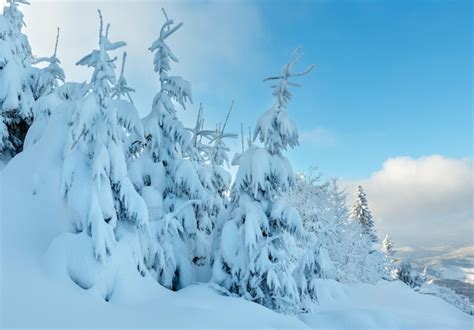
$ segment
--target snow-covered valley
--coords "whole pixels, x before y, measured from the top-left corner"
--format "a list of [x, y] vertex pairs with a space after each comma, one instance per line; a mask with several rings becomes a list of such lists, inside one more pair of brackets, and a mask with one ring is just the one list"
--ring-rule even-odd
[[412, 260], [414, 265], [418, 271], [423, 271], [426, 266], [426, 274], [435, 284], [447, 287], [453, 290], [459, 294], [469, 298], [471, 305], [474, 304], [474, 246], [467, 246], [459, 248], [445, 247], [439, 249], [424, 251], [422, 250], [409, 252], [399, 253], [399, 256], [405, 258]]

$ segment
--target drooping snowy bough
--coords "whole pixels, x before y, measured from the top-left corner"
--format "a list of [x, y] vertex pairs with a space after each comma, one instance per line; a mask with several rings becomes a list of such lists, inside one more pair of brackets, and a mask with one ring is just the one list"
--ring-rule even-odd
[[298, 131], [293, 121], [289, 119], [286, 109], [291, 95], [289, 91], [290, 78], [302, 74], [293, 74], [292, 70], [302, 53], [299, 47], [293, 54], [290, 62], [283, 67], [282, 75], [269, 80], [277, 80], [272, 92], [275, 98], [275, 104], [261, 116], [254, 131], [253, 139], [258, 138], [264, 147], [251, 147], [242, 154], [239, 163], [239, 169], [231, 191], [231, 219], [224, 224], [219, 247], [213, 269], [213, 281], [230, 292], [278, 311], [288, 313], [296, 312], [302, 309], [300, 297], [297, 286], [292, 274], [294, 269], [297, 252], [296, 242], [303, 233], [301, 219], [296, 209], [286, 204], [281, 197], [282, 193], [291, 189], [295, 183], [290, 162], [283, 156], [282, 151], [288, 148], [292, 148], [298, 144]]

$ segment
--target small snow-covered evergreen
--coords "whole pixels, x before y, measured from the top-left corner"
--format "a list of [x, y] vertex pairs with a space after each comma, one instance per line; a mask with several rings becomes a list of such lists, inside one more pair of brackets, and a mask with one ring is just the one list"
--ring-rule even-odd
[[[351, 219], [346, 204], [346, 193], [340, 189], [336, 179], [325, 182], [321, 179], [321, 175], [315, 175], [311, 173], [296, 175], [296, 189], [286, 195], [286, 199], [297, 208], [302, 218], [305, 229], [307, 233], [301, 244], [303, 255], [300, 261], [300, 266], [295, 275], [300, 284], [300, 288], [310, 287], [312, 278], [307, 283], [303, 280], [308, 277], [301, 275], [310, 271], [308, 266], [312, 267], [313, 278], [325, 278], [347, 283], [353, 283], [360, 282], [373, 283], [384, 277], [386, 264], [382, 253], [374, 250], [373, 242], [368, 235], [364, 234], [364, 228], [360, 223]], [[316, 298], [314, 292], [306, 296]]]
[[58, 27], [57, 31], [56, 40], [53, 55], [49, 57], [43, 57], [34, 59], [33, 64], [44, 63], [48, 63], [47, 67], [41, 68], [32, 67], [31, 71], [30, 76], [34, 99], [37, 100], [42, 97], [51, 94], [55, 88], [57, 88], [60, 82], [65, 82], [65, 74], [63, 70], [60, 66], [60, 61], [57, 56], [57, 51], [59, 39], [59, 34], [60, 30]]
[[374, 283], [385, 276], [386, 271], [385, 268], [384, 256], [379, 249], [375, 246], [379, 241], [375, 228], [374, 223], [368, 204], [367, 196], [360, 184], [357, 188], [356, 200], [352, 208], [350, 215], [351, 223], [350, 225], [351, 229], [347, 232], [351, 235], [350, 239], [352, 242], [349, 247], [349, 250], [356, 251], [357, 258], [353, 259], [358, 265], [359, 279], [365, 282]]
[[395, 273], [394, 275], [395, 270], [394, 263], [394, 256], [396, 252], [392, 241], [389, 235], [386, 235], [382, 243], [381, 251], [384, 257], [386, 275], [385, 273], [384, 278], [388, 280], [393, 280], [395, 277]]
[[363, 233], [369, 237], [373, 243], [378, 242], [378, 238], [374, 227], [374, 223], [368, 204], [367, 197], [361, 185], [360, 184], [357, 188], [356, 200], [351, 211], [351, 216], [353, 220], [361, 224], [363, 228]]
[[80, 92], [81, 86], [85, 88], [85, 84], [76, 84], [72, 85], [71, 83], [63, 89], [59, 89], [60, 82], [65, 83], [65, 74], [63, 70], [60, 66], [60, 61], [57, 56], [57, 52], [59, 39], [59, 27], [57, 30], [56, 40], [53, 55], [49, 57], [38, 58], [34, 60], [34, 64], [45, 62], [49, 64], [43, 68], [31, 67], [30, 72], [30, 83], [35, 101], [32, 109], [33, 117], [33, 121], [25, 138], [24, 145], [24, 149], [35, 143], [39, 140], [48, 123], [50, 117], [55, 110], [61, 107], [61, 103], [71, 101], [75, 96], [76, 92]]
[[418, 288], [422, 286], [425, 281], [423, 279], [417, 271], [413, 269], [413, 268], [410, 262], [404, 259], [396, 270], [396, 275], [398, 279], [406, 284], [412, 288]]
[[264, 148], [256, 147], [249, 148], [241, 155], [238, 172], [231, 191], [231, 218], [223, 226], [220, 245], [213, 268], [213, 281], [230, 292], [278, 311], [289, 313], [302, 310], [301, 301], [297, 286], [292, 274], [297, 256], [296, 242], [303, 233], [303, 229], [300, 217], [296, 209], [290, 206], [280, 196], [294, 186], [294, 178], [290, 163], [281, 153], [288, 147], [292, 148], [298, 144], [298, 133], [295, 123], [289, 119], [286, 109], [287, 103], [291, 96], [289, 88], [294, 66], [301, 55], [301, 49], [297, 49], [292, 56], [290, 62], [283, 67], [281, 76], [270, 78], [277, 80], [273, 90], [275, 104], [261, 116], [254, 131], [254, 140], [258, 137]]
[[296, 178], [296, 185], [294, 190], [286, 194], [286, 198], [290, 204], [295, 206], [301, 216], [306, 233], [304, 238], [301, 242], [302, 256], [299, 258], [298, 265], [294, 273], [301, 296], [302, 302], [305, 310], [311, 310], [317, 300], [317, 289], [315, 280], [319, 278], [330, 279], [336, 279], [336, 271], [334, 259], [330, 252], [338, 248], [339, 239], [339, 220], [336, 216], [336, 205], [330, 205], [332, 193], [329, 183], [322, 182], [321, 175], [315, 175], [311, 172], [306, 174], [297, 173]]

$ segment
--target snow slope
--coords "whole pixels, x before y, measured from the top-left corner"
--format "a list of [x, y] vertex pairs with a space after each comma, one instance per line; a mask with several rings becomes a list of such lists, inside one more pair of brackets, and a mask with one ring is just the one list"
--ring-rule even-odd
[[[92, 258], [91, 240], [87, 235], [70, 233], [68, 225], [71, 215], [59, 193], [66, 114], [54, 114], [40, 141], [15, 157], [0, 173], [0, 232], [1, 242], [0, 295], [0, 328], [19, 327], [88, 327], [100, 328], [107, 327], [133, 328], [137, 327], [268, 328], [329, 328], [386, 328], [409, 329], [414, 328], [465, 329], [472, 328], [474, 319], [437, 298], [416, 293], [400, 283], [381, 282], [377, 285], [343, 285], [330, 281], [321, 281], [318, 289], [320, 305], [314, 314], [297, 317], [281, 315], [255, 304], [239, 298], [225, 297], [203, 284], [193, 285], [178, 292], [172, 292], [161, 287], [149, 276], [141, 277], [136, 270], [128, 266], [134, 264], [126, 234], [122, 236], [114, 255], [102, 266]], [[77, 272], [87, 268], [89, 272]]]
[[339, 328], [362, 329], [471, 329], [474, 325], [474, 318], [461, 312], [453, 306], [447, 304], [438, 297], [417, 293], [400, 281], [393, 282], [381, 281], [376, 285], [364, 284], [356, 284], [348, 285], [326, 280], [318, 280], [319, 309], [314, 313], [309, 315], [301, 315], [300, 319], [315, 329], [325, 329], [329, 326]]

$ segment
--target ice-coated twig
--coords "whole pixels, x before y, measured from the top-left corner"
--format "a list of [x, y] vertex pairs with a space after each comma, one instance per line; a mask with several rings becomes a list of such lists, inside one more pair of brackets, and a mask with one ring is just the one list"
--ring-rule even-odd
[[108, 38], [109, 31], [110, 27], [110, 23], [108, 23], [106, 27], [106, 30], [105, 37]]
[[225, 119], [221, 132], [224, 133], [225, 128], [227, 124], [229, 117], [233, 109], [234, 104], [234, 100], [232, 100], [231, 104]]
[[100, 9], [98, 9], [99, 18], [100, 22], [99, 29], [99, 44], [101, 41], [103, 29], [103, 19], [102, 14]]
[[298, 73], [293, 73], [291, 72], [293, 68], [293, 67], [302, 56], [303, 54], [302, 48], [301, 46], [297, 48], [293, 51], [293, 52], [288, 63], [284, 66], [282, 71], [283, 71], [282, 75], [278, 76], [270, 77], [264, 79], [263, 81], [275, 80], [282, 79], [288, 80], [289, 78], [303, 76], [307, 74], [312, 71], [315, 67], [314, 63], [310, 65], [302, 72]]
[[244, 141], [244, 134], [243, 127], [243, 123], [241, 123], [241, 138], [242, 150], [242, 154], [245, 150]]
[[125, 51], [124, 50], [122, 59], [122, 63], [119, 79], [123, 77], [124, 73], [124, 70], [127, 56], [127, 52]]
[[183, 24], [182, 22], [179, 23], [172, 27], [171, 27], [174, 23], [173, 19], [169, 19], [164, 8], [162, 8], [162, 11], [164, 15], [166, 20], [161, 29], [160, 34], [160, 40], [164, 40], [179, 29]]
[[59, 40], [60, 29], [61, 28], [57, 27], [57, 32], [55, 44], [53, 57], [56, 57], [57, 53], [58, 44]]
[[[263, 81], [265, 82], [266, 81], [272, 80], [283, 79], [287, 78], [303, 76], [311, 72], [315, 67], [315, 66], [316, 65], [312, 64], [308, 66], [307, 69], [300, 73], [292, 74], [290, 74], [286, 76], [278, 76], [265, 78]], [[301, 87], [300, 85], [292, 83], [288, 83], [295, 86]]]

